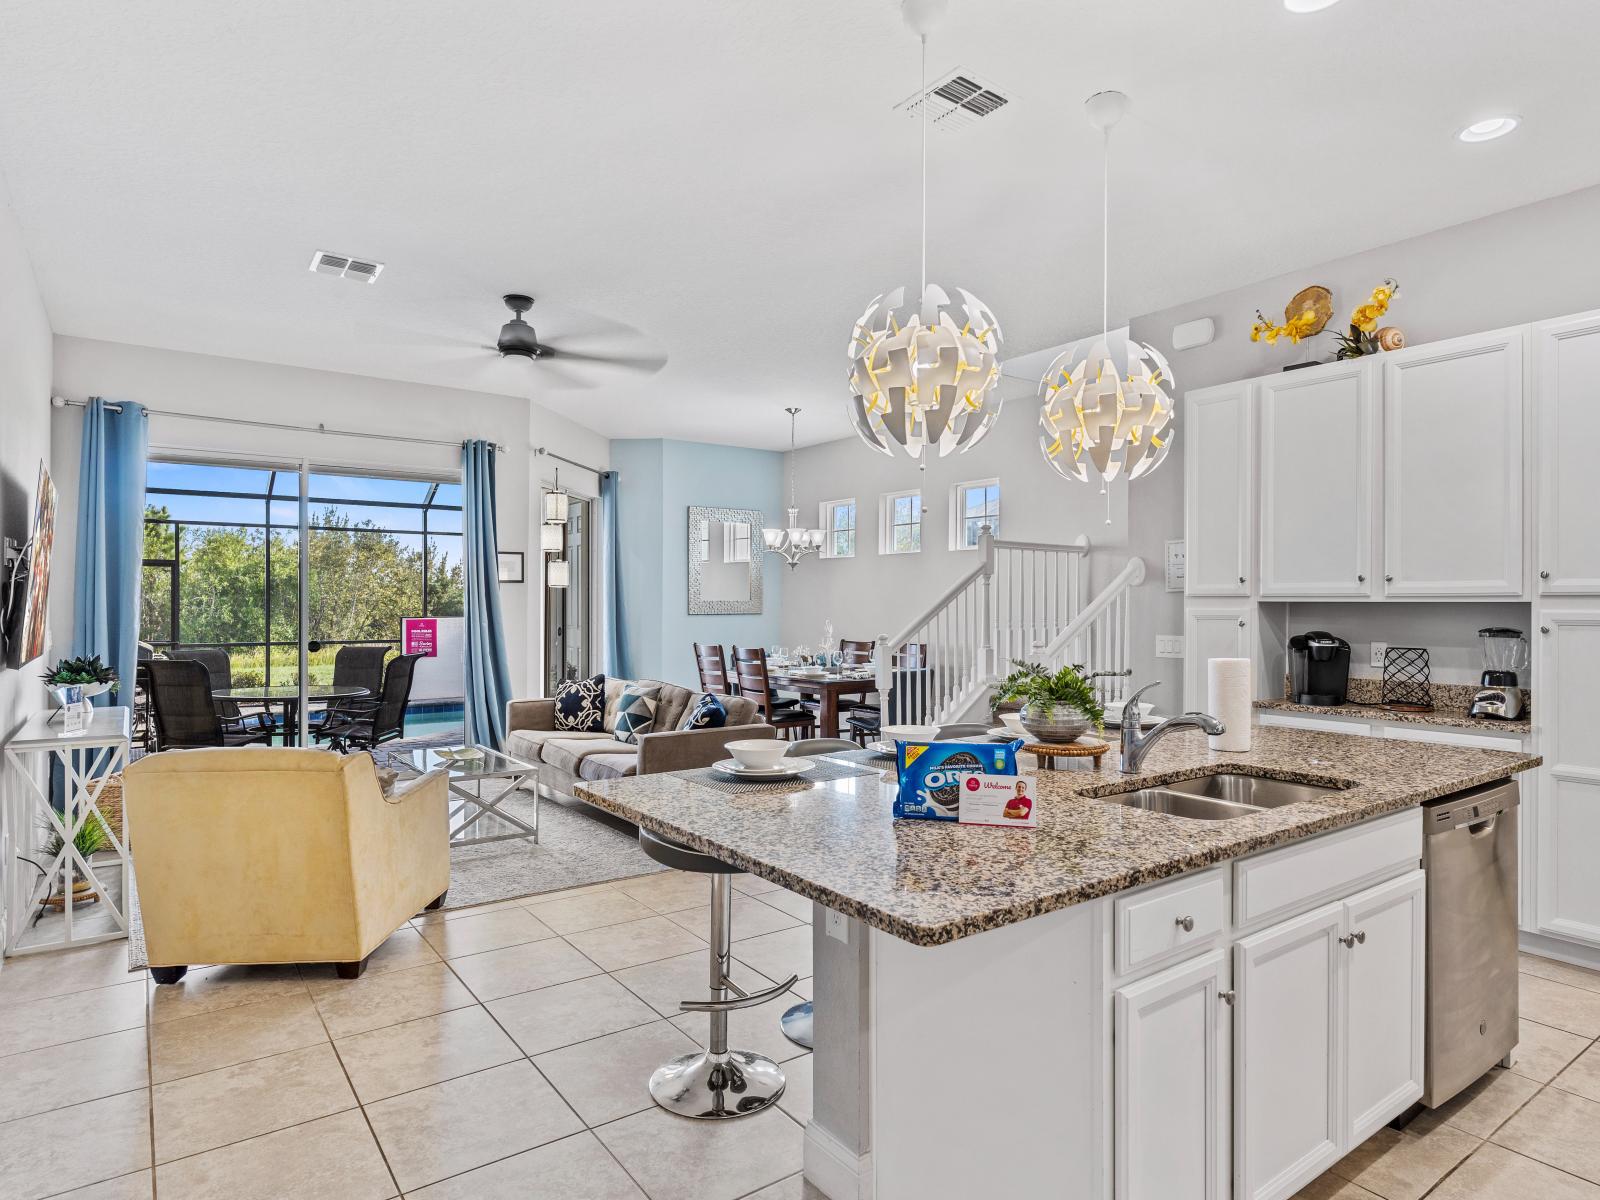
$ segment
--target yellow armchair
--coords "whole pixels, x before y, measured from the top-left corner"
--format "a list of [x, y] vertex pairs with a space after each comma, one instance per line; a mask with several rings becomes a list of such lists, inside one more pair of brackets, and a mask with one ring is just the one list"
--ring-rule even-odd
[[175, 983], [191, 964], [337, 963], [341, 977], [357, 978], [370, 954], [419, 911], [442, 903], [450, 881], [445, 773], [433, 771], [382, 794], [371, 756], [307, 749], [253, 747], [177, 750], [144, 757], [123, 772], [125, 816], [149, 963], [157, 983]]

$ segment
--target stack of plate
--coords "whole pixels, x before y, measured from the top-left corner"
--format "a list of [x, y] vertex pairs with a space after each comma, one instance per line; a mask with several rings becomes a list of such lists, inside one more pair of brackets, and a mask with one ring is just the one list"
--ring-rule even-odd
[[730, 777], [758, 781], [769, 781], [801, 776], [815, 766], [810, 758], [797, 757], [780, 759], [773, 767], [748, 767], [731, 758], [714, 763], [711, 770]]

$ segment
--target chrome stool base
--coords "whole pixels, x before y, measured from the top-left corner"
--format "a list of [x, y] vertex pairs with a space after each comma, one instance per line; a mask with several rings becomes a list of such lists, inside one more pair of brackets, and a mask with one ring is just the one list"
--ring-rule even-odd
[[678, 1115], [695, 1119], [714, 1120], [737, 1118], [757, 1112], [773, 1104], [784, 1092], [785, 1078], [779, 1064], [764, 1056], [735, 1049], [719, 1056], [704, 1052], [681, 1056], [658, 1068], [650, 1078], [649, 1089], [656, 1104]]
[[809, 1001], [789, 1008], [781, 1017], [781, 1030], [785, 1037], [793, 1043], [807, 1049], [813, 1049], [813, 1003]]

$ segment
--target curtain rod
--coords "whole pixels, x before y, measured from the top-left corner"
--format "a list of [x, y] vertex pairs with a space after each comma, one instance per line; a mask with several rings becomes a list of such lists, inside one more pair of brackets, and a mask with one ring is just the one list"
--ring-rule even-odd
[[599, 476], [610, 472], [599, 469], [550, 451], [542, 446], [535, 449], [535, 455], [548, 457], [577, 468], [591, 472]]
[[[446, 440], [328, 428], [325, 424], [309, 426], [146, 408], [148, 414], [181, 419], [343, 437], [352, 437], [405, 443], [460, 447], [462, 442]], [[53, 395], [50, 402], [53, 408], [86, 407], [86, 402]], [[119, 414], [122, 410], [120, 404], [108, 402], [105, 407]], [[506, 446], [494, 442], [493, 449], [499, 452], [506, 452]]]

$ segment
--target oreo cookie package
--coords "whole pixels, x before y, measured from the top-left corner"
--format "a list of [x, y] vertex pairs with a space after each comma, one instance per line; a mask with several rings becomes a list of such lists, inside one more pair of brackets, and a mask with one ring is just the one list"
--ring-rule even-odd
[[1024, 743], [1021, 739], [1007, 743], [934, 742], [900, 742], [897, 747], [898, 791], [893, 807], [893, 817], [900, 818], [958, 821], [964, 781], [971, 777], [985, 775], [1017, 775], [1017, 752]]

